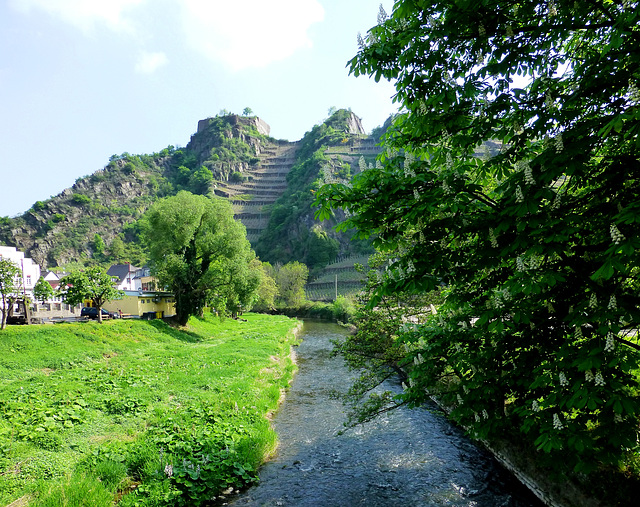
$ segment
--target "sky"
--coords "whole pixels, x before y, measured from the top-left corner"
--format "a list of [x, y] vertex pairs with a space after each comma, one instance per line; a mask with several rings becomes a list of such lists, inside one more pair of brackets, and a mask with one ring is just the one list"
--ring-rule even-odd
[[349, 75], [347, 63], [357, 52], [357, 36], [375, 25], [380, 4], [391, 13], [392, 0], [85, 0], [0, 0], [0, 216], [15, 216], [29, 209], [35, 201], [45, 200], [106, 165], [111, 155], [124, 153], [141, 154], [157, 152], [170, 145], [186, 146], [199, 121], [225, 110], [239, 114], [247, 107], [270, 125], [272, 137], [294, 141], [327, 118], [330, 107], [349, 108], [362, 119], [366, 131], [381, 125], [398, 107], [392, 102], [393, 84]]

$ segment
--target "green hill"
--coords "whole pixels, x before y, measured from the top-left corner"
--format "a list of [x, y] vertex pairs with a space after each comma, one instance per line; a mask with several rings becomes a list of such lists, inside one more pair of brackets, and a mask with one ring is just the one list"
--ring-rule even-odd
[[296, 260], [307, 263], [314, 274], [337, 257], [368, 250], [368, 243], [350, 242], [348, 236], [332, 231], [332, 222], [320, 223], [313, 220], [313, 191], [327, 179], [348, 178], [364, 163], [372, 163], [378, 151], [373, 138], [365, 134], [356, 115], [340, 109], [324, 122], [313, 127], [299, 142], [287, 142], [269, 137], [269, 126], [257, 117], [220, 116], [199, 121], [196, 132], [185, 148], [168, 147], [152, 154], [134, 155], [127, 153], [112, 156], [105, 167], [88, 176], [79, 178], [72, 187], [49, 199], [35, 202], [31, 208], [16, 218], [0, 217], [0, 244], [15, 246], [47, 269], [65, 266], [131, 262], [139, 266], [147, 261], [138, 240], [137, 220], [154, 201], [182, 190], [230, 199], [237, 217], [246, 226], [249, 239], [262, 259], [275, 263]]

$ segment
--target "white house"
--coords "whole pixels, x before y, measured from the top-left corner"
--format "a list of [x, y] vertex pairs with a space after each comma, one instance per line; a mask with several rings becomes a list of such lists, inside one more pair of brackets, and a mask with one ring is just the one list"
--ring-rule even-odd
[[129, 291], [138, 290], [138, 288], [135, 281], [136, 273], [140, 268], [135, 267], [130, 264], [114, 264], [107, 270], [107, 274], [118, 280], [117, 281], [116, 287], [118, 290]]
[[10, 260], [20, 268], [21, 272], [21, 284], [20, 288], [25, 294], [32, 298], [33, 298], [33, 289], [41, 275], [40, 266], [30, 258], [26, 257], [24, 253], [19, 251], [14, 247], [4, 246], [0, 246], [0, 259], [6, 259]]

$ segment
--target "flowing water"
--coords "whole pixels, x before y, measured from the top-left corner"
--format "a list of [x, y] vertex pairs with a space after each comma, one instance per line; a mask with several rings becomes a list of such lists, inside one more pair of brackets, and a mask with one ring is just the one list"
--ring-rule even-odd
[[[338, 436], [345, 418], [343, 405], [331, 395], [335, 390], [346, 392], [352, 377], [340, 358], [331, 357], [331, 341], [344, 333], [340, 327], [324, 323], [306, 322], [301, 337], [303, 341], [296, 350], [299, 371], [274, 421], [274, 425], [280, 440], [277, 456], [260, 470], [260, 482], [233, 500], [232, 506], [452, 506], [521, 507], [542, 505], [486, 452], [475, 445], [457, 428], [448, 422], [435, 406], [412, 410], [402, 408]], [[388, 389], [398, 388], [391, 384]]]

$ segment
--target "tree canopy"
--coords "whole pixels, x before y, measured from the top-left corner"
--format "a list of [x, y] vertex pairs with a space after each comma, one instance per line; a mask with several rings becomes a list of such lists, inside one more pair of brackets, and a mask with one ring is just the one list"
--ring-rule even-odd
[[102, 323], [102, 306], [107, 302], [122, 297], [122, 292], [114, 287], [115, 282], [114, 279], [98, 266], [92, 266], [83, 271], [79, 271], [65, 276], [60, 280], [59, 291], [63, 300], [68, 304], [73, 305], [82, 304], [89, 299], [97, 309], [98, 322]]
[[243, 225], [234, 219], [231, 204], [220, 198], [211, 198], [182, 191], [175, 196], [164, 198], [153, 205], [144, 216], [144, 240], [148, 249], [152, 268], [162, 284], [175, 294], [177, 319], [183, 326], [191, 315], [201, 315], [206, 305], [216, 302], [218, 311], [226, 311], [226, 301], [239, 305], [250, 300], [251, 287], [256, 288], [257, 284], [247, 278], [251, 274], [244, 267], [255, 257], [246, 238], [246, 231]]
[[41, 276], [36, 283], [33, 290], [34, 297], [37, 301], [41, 301], [43, 304], [49, 299], [54, 296], [55, 292], [51, 285]]
[[350, 63], [351, 72], [394, 81], [401, 111], [383, 140], [387, 148], [374, 168], [358, 174], [350, 185], [334, 183], [317, 192], [318, 217], [328, 218], [334, 208], [344, 208], [350, 216], [340, 227], [358, 229], [361, 237], [374, 237], [376, 247], [391, 254], [389, 264], [378, 272], [372, 306], [388, 294], [447, 288], [437, 316], [424, 315], [419, 324], [399, 328], [397, 338], [405, 344], [409, 385], [397, 403], [418, 403], [436, 392], [454, 409], [451, 415], [480, 437], [518, 430], [536, 447], [552, 454], [561, 450], [578, 469], [587, 470], [599, 461], [615, 461], [622, 451], [636, 446], [640, 408], [637, 379], [638, 349], [635, 333], [640, 319], [639, 274], [640, 170], [640, 10], [636, 1], [439, 0], [427, 1], [397, 0], [390, 18], [381, 10], [378, 24], [359, 40], [361, 49]]
[[20, 268], [14, 262], [9, 259], [4, 259], [0, 258], [0, 291], [1, 303], [0, 310], [2, 313], [0, 324], [0, 329], [5, 329], [11, 305], [15, 302], [15, 298], [18, 293], [21, 286], [20, 281]]

